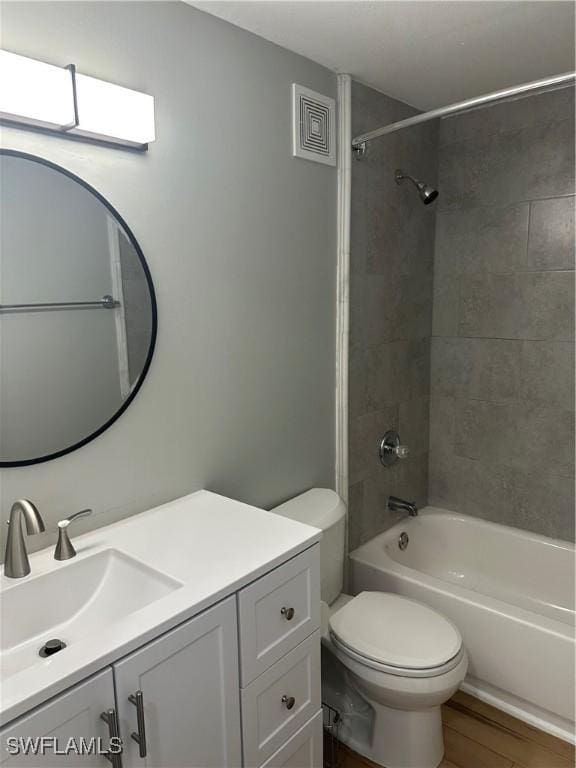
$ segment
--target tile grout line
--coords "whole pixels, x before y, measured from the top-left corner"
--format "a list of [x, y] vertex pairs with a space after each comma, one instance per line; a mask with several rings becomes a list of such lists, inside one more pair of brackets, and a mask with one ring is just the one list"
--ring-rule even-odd
[[490, 204], [484, 204], [472, 205], [450, 208], [438, 209], [437, 216], [447, 216], [459, 213], [480, 210], [505, 209], [528, 204], [576, 197], [576, 192], [572, 191], [555, 194], [552, 194], [539, 197], [525, 198], [514, 200], [505, 200]]

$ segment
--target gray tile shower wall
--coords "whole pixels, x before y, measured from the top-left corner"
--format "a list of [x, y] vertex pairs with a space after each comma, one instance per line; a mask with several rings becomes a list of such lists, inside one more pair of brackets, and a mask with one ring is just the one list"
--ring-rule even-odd
[[491, 107], [443, 121], [440, 132], [439, 189], [436, 228], [431, 374], [429, 503], [567, 540], [574, 537], [574, 94], [571, 87]]
[[[396, 186], [394, 171], [399, 167], [435, 186], [437, 179], [438, 126], [432, 123], [381, 139], [373, 143], [366, 158], [359, 162], [353, 160], [352, 185], [350, 317], [350, 393], [349, 454], [350, 458], [349, 523], [350, 547], [354, 548], [393, 524], [397, 518], [386, 511], [387, 496], [392, 494], [424, 504], [427, 500], [428, 478], [428, 446], [434, 240], [435, 213], [433, 207], [424, 207], [412, 185]], [[352, 88], [352, 129], [355, 134], [413, 115], [416, 110], [354, 81]], [[378, 448], [381, 437], [388, 428], [399, 428], [402, 440], [411, 447], [411, 456], [391, 469], [384, 469], [378, 459]]]

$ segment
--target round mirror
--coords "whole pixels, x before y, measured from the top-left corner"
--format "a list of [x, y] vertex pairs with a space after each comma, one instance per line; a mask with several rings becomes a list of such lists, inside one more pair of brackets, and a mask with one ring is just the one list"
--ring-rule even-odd
[[120, 215], [98, 192], [74, 175], [40, 158], [9, 150], [0, 150], [0, 466], [22, 466], [52, 459], [76, 449], [98, 436], [118, 418], [137, 394], [149, 367], [156, 338], [157, 317], [155, 296], [150, 273], [138, 243]]

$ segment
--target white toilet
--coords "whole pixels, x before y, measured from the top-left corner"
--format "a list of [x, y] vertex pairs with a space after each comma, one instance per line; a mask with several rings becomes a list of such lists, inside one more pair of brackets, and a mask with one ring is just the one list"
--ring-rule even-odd
[[467, 658], [458, 629], [442, 615], [423, 604], [396, 594], [380, 592], [363, 592], [355, 597], [342, 594], [345, 551], [345, 505], [333, 490], [313, 489], [275, 508], [274, 512], [319, 528], [324, 532], [321, 544], [321, 594], [323, 602], [323, 643], [348, 672], [344, 676], [363, 702], [367, 702], [373, 714], [369, 733], [365, 739], [352, 737], [349, 744], [377, 763], [388, 768], [437, 768], [444, 755], [441, 715], [441, 706], [459, 687], [467, 671]]

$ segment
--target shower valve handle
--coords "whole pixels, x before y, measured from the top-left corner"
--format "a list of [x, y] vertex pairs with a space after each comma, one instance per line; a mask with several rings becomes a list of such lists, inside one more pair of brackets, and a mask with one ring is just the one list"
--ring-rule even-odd
[[405, 445], [398, 445], [393, 449], [399, 459], [405, 459], [409, 455], [410, 451], [409, 447]]
[[389, 467], [393, 465], [400, 459], [406, 459], [409, 454], [409, 447], [401, 443], [399, 434], [394, 430], [388, 430], [385, 434], [380, 443], [379, 450], [379, 454], [381, 462], [385, 467]]

